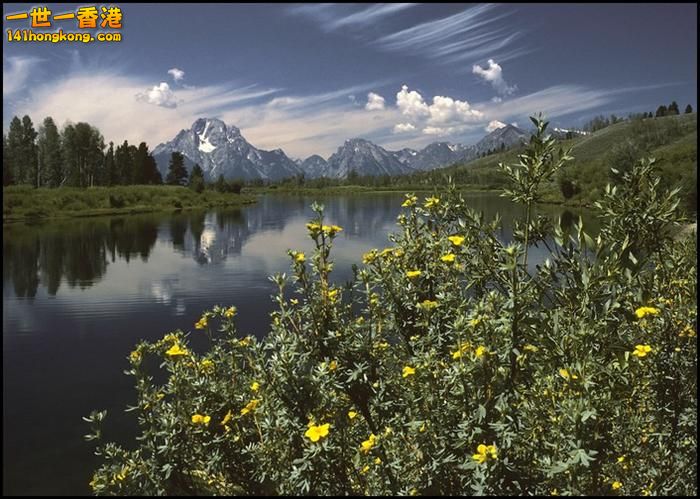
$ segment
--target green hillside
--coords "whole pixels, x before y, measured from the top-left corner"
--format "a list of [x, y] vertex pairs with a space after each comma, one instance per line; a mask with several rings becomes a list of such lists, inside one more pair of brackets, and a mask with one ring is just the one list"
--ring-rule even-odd
[[[697, 197], [696, 181], [697, 163], [697, 113], [681, 115], [628, 121], [615, 124], [584, 137], [561, 141], [562, 147], [572, 147], [572, 154], [575, 159], [569, 164], [560, 180], [569, 180], [577, 191], [570, 199], [565, 199], [558, 182], [550, 184], [545, 190], [544, 199], [550, 202], [564, 202], [568, 204], [589, 205], [599, 198], [607, 183], [615, 181], [609, 168], [613, 167], [624, 171], [643, 156], [654, 156], [666, 186], [682, 186], [685, 208], [694, 211]], [[449, 175], [458, 184], [468, 187], [499, 189], [505, 186], [507, 180], [497, 169], [498, 162], [514, 163], [522, 149], [513, 149], [495, 154], [464, 164], [417, 174], [406, 178], [406, 184], [436, 185], [444, 182]]]

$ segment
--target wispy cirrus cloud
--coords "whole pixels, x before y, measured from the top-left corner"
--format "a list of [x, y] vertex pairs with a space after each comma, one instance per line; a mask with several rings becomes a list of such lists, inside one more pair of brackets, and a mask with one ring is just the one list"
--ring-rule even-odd
[[374, 30], [364, 29], [383, 21], [390, 14], [419, 4], [381, 4], [350, 12], [347, 5], [339, 4], [321, 4], [292, 7], [289, 12], [293, 14], [303, 15], [316, 21], [322, 30], [328, 32], [351, 26], [356, 28], [353, 34], [368, 45], [383, 51], [403, 53], [409, 55], [419, 55], [441, 63], [453, 63], [487, 57], [497, 57], [501, 61], [519, 56], [530, 51], [524, 46], [512, 47], [514, 41], [523, 34], [521, 30], [513, 30], [500, 22], [505, 18], [511, 16], [512, 12], [495, 13], [497, 5], [489, 4], [475, 5], [453, 15], [416, 24], [382, 36], [377, 37]]
[[366, 7], [359, 10], [355, 10], [358, 5], [348, 4], [334, 4], [314, 4], [290, 7], [289, 12], [292, 14], [303, 15], [315, 19], [319, 24], [322, 30], [328, 32], [347, 27], [363, 27], [372, 24], [389, 15], [419, 5], [414, 3], [401, 3], [377, 4]]
[[11, 96], [19, 92], [24, 89], [29, 78], [32, 74], [32, 70], [40, 63], [44, 60], [42, 58], [30, 56], [14, 56], [12, 57], [3, 57], [3, 98]]

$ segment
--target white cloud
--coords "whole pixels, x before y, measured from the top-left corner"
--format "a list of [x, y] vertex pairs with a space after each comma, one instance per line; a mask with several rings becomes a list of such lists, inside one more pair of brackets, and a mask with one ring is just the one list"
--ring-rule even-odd
[[432, 125], [471, 121], [477, 120], [483, 117], [483, 113], [481, 111], [471, 108], [470, 104], [466, 101], [455, 100], [449, 97], [439, 96], [433, 96], [433, 103], [429, 108], [430, 116], [428, 123]]
[[27, 81], [30, 76], [36, 64], [42, 61], [42, 59], [35, 57], [16, 56], [12, 57], [3, 58], [3, 97], [7, 97], [24, 89]]
[[414, 131], [416, 128], [413, 124], [409, 123], [400, 123], [395, 125], [393, 129], [393, 133], [402, 133]]
[[518, 87], [508, 85], [504, 79], [502, 67], [492, 59], [487, 60], [488, 67], [485, 69], [478, 65], [473, 65], [472, 72], [491, 84], [500, 95], [512, 95]]
[[391, 3], [389, 4], [376, 4], [360, 10], [354, 11], [348, 11], [348, 4], [313, 4], [296, 6], [289, 9], [290, 14], [297, 14], [307, 16], [316, 20], [324, 31], [328, 32], [349, 26], [361, 27], [372, 25], [384, 17], [418, 5], [410, 3]]
[[430, 116], [429, 106], [425, 102], [421, 94], [416, 91], [408, 91], [408, 85], [403, 85], [400, 91], [396, 95], [397, 106], [403, 115], [416, 119]]
[[498, 120], [493, 120], [489, 122], [489, 123], [485, 128], [484, 130], [490, 133], [491, 132], [498, 129], [502, 128], [506, 126], [506, 124]]
[[444, 136], [457, 134], [468, 129], [470, 127], [464, 126], [436, 127], [435, 126], [426, 126], [422, 131], [423, 134], [430, 135]]
[[173, 78], [175, 82], [181, 81], [184, 77], [185, 73], [184, 71], [177, 68], [172, 68], [168, 70], [168, 74], [170, 74]]
[[160, 84], [153, 87], [145, 93], [140, 93], [136, 94], [136, 99], [154, 105], [169, 108], [173, 108], [177, 107], [175, 96], [170, 87], [166, 82], [161, 82]]
[[367, 96], [368, 98], [367, 105], [366, 103], [365, 109], [369, 111], [381, 110], [385, 110], [385, 99], [381, 96], [373, 92], [369, 92]]
[[495, 103], [499, 103], [502, 102], [502, 98], [497, 96], [495, 96], [490, 100]]

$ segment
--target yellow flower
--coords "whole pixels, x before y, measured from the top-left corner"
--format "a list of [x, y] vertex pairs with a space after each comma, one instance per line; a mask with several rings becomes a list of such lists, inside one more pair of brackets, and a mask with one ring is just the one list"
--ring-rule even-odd
[[424, 421], [419, 429], [419, 433], [420, 431], [421, 433], [426, 431], [426, 425]]
[[475, 318], [470, 320], [469, 323], [470, 326], [475, 327], [480, 324], [483, 320], [483, 318], [479, 316]]
[[253, 381], [251, 385], [250, 386], [251, 391], [255, 392], [259, 390], [260, 386], [260, 385], [257, 381]]
[[414, 195], [410, 195], [406, 194], [406, 200], [402, 203], [401, 207], [409, 207], [414, 206], [417, 201], [417, 197]]
[[230, 318], [234, 317], [237, 311], [237, 310], [235, 306], [231, 306], [225, 310], [224, 314], [226, 318]]
[[362, 258], [364, 264], [369, 264], [373, 262], [376, 259], [377, 255], [377, 249], [373, 249], [368, 252], [364, 254]]
[[251, 338], [252, 337], [248, 336], [238, 341], [239, 345], [244, 347], [248, 346], [251, 342]]
[[316, 426], [318, 425], [310, 425], [308, 429], [305, 433], [305, 436], [309, 438], [313, 442], [317, 442], [322, 438], [328, 436], [330, 424], [327, 423], [322, 425]]
[[456, 360], [462, 357], [462, 355], [468, 351], [470, 347], [470, 343], [466, 341], [461, 343], [457, 351], [453, 352], [452, 353], [452, 358]]
[[613, 482], [612, 482], [611, 486], [613, 490], [617, 490], [621, 488], [622, 487], [622, 483], [619, 481], [615, 481]]
[[578, 379], [578, 376], [574, 374], [568, 373], [570, 372], [566, 369], [561, 369], [559, 370], [559, 374], [564, 378], [567, 380], [574, 379]]
[[130, 353], [130, 359], [132, 363], [138, 363], [141, 361], [142, 355], [140, 351], [136, 350], [135, 350]]
[[426, 198], [424, 206], [426, 208], [431, 208], [439, 204], [440, 200], [439, 198], [435, 197], [429, 197], [431, 198]]
[[409, 366], [404, 366], [403, 369], [402, 373], [402, 377], [405, 378], [407, 377], [415, 374], [415, 368], [413, 368]]
[[356, 411], [352, 411], [352, 410], [348, 412], [348, 416], [351, 420], [355, 418], [358, 414]]
[[181, 348], [179, 344], [176, 343], [176, 344], [172, 346], [169, 350], [165, 351], [166, 355], [173, 357], [178, 356], [188, 355], [189, 351], [186, 349]]
[[411, 271], [407, 271], [406, 274], [408, 278], [412, 278], [420, 276], [422, 273], [422, 271], [418, 270], [413, 270]]
[[197, 323], [195, 323], [195, 328], [198, 329], [203, 329], [207, 326], [208, 320], [206, 316], [206, 314], [204, 317], [203, 315]]
[[691, 337], [696, 336], [696, 332], [691, 326], [687, 325], [685, 327], [679, 334], [680, 337], [686, 337], [684, 336]]
[[214, 367], [214, 363], [212, 360], [208, 359], [205, 359], [201, 361], [200, 366], [205, 370], [209, 370], [213, 368]]
[[379, 457], [376, 457], [374, 461], [374, 464], [378, 464], [377, 465], [381, 464], [382, 461], [381, 460]]
[[622, 455], [624, 456], [621, 456], [617, 457], [617, 462], [619, 463], [623, 463], [625, 460], [626, 456]]
[[632, 355], [634, 355], [638, 357], [639, 358], [645, 357], [648, 353], [652, 352], [652, 349], [650, 345], [637, 345], [636, 344], [635, 349], [632, 353]]
[[660, 310], [656, 308], [643, 306], [635, 310], [635, 315], [640, 319], [644, 318], [647, 315], [655, 315], [659, 314]]
[[259, 399], [253, 399], [243, 408], [240, 410], [241, 415], [245, 415], [252, 411], [254, 411], [257, 407], [259, 405], [260, 401]]
[[329, 371], [331, 371], [331, 372], [337, 369], [338, 366], [337, 361], [334, 360], [330, 362], [328, 368], [329, 366]]
[[425, 300], [419, 304], [419, 307], [427, 311], [432, 310], [432, 309], [437, 307], [438, 306], [438, 302], [437, 301], [427, 300], [428, 299]]
[[455, 256], [453, 253], [449, 253], [439, 258], [444, 262], [448, 263], [452, 263], [454, 262], [456, 257]]
[[534, 353], [536, 353], [539, 349], [539, 348], [535, 346], [530, 344], [527, 344], [522, 348], [526, 351], [530, 351]]
[[220, 423], [220, 425], [226, 425], [233, 417], [232, 411], [230, 410], [229, 409], [226, 415], [225, 415], [223, 419]]
[[294, 258], [296, 262], [301, 263], [305, 261], [305, 254], [302, 252], [298, 252], [295, 256]]
[[453, 245], [458, 246], [462, 245], [465, 239], [466, 238], [462, 236], [458, 236], [454, 235], [456, 236], [449, 236], [448, 239]]
[[365, 465], [360, 471], [361, 474], [364, 474], [368, 472], [370, 468], [369, 465]]
[[369, 438], [361, 443], [361, 448], [362, 452], [367, 453], [375, 446], [376, 442], [376, 437], [373, 433], [371, 434], [370, 434]]
[[313, 222], [310, 222], [306, 224], [306, 226], [310, 233], [313, 235], [317, 234], [321, 229], [321, 225], [317, 223]]
[[480, 346], [476, 348], [475, 353], [475, 354], [477, 358], [481, 357], [488, 352], [487, 348], [484, 346]]
[[388, 348], [390, 346], [388, 342], [384, 341], [380, 342], [376, 345], [376, 347], [377, 349], [384, 350]]
[[211, 419], [211, 417], [207, 415], [194, 414], [191, 418], [192, 423], [208, 425]]
[[491, 459], [497, 459], [497, 451], [495, 446], [491, 445], [479, 444], [477, 448], [477, 453], [472, 456], [474, 460], [475, 460], [481, 464], [490, 458]]
[[338, 294], [338, 290], [337, 289], [333, 289], [328, 292], [328, 296], [329, 300], [333, 302], [334, 301], [336, 300]]

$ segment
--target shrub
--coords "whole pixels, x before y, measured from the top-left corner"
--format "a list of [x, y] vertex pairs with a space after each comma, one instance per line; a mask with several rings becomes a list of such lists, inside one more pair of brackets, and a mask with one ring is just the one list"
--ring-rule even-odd
[[[340, 287], [330, 280], [332, 247], [341, 228], [324, 222], [322, 206], [313, 205], [318, 216], [306, 225], [316, 247], [312, 255], [289, 250], [293, 274], [273, 276], [278, 291], [269, 334], [261, 341], [239, 334], [235, 324], [236, 307], [216, 307], [203, 313], [192, 334], [207, 334], [211, 347], [201, 355], [194, 352], [179, 329], [154, 343], [141, 342], [129, 356], [139, 398], [135, 410], [143, 432], [134, 451], [100, 440], [103, 411], [87, 417], [104, 463], [90, 482], [96, 494], [367, 494], [522, 495], [695, 494], [697, 449], [696, 242], [692, 239], [673, 243], [671, 230], [679, 221], [676, 192], [661, 194], [650, 161], [635, 165], [620, 178], [620, 185], [606, 190], [598, 204], [603, 221], [600, 235], [594, 239], [577, 222], [571, 236], [530, 215], [540, 189], [572, 158], [543, 135], [547, 124], [535, 119], [537, 131], [517, 165], [501, 167], [513, 185], [506, 195], [525, 204], [525, 217], [510, 243], [499, 242], [500, 223], [470, 209], [455, 189], [421, 200], [408, 194], [398, 221], [402, 233], [390, 236], [393, 246], [365, 254], [352, 282]], [[544, 243], [552, 254], [537, 267], [528, 266], [528, 247]], [[165, 384], [156, 385], [148, 367], [152, 358], [160, 361], [168, 376]]]

